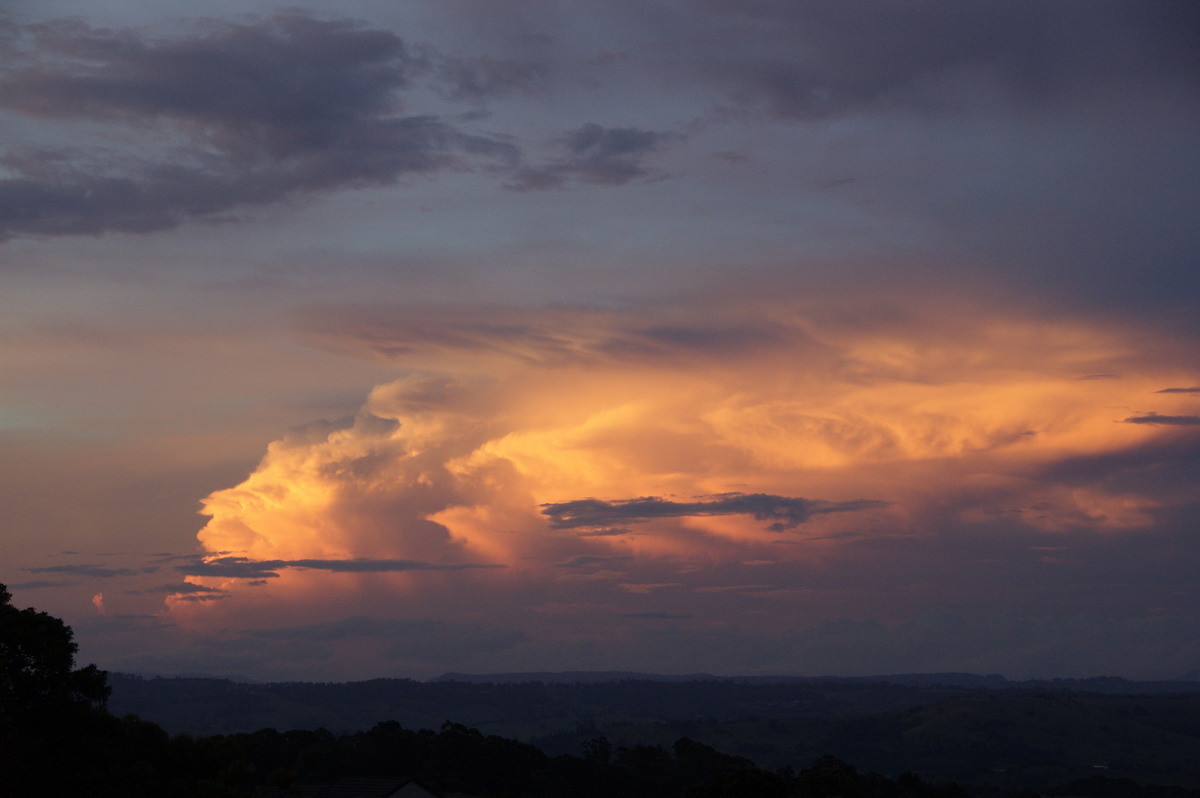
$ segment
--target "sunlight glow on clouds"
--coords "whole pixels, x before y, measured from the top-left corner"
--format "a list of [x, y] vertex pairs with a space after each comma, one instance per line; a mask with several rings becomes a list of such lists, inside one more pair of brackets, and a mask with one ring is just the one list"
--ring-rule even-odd
[[[787, 565], [852, 551], [842, 541], [931, 536], [1008, 517], [1037, 534], [1135, 532], [1171, 497], [1101, 483], [1075, 484], [1036, 478], [1038, 471], [1071, 458], [1098, 456], [1143, 446], [1160, 433], [1153, 425], [1124, 423], [1133, 408], [1172, 417], [1196, 400], [1168, 388], [1196, 381], [1177, 345], [1083, 322], [1048, 322], [963, 308], [872, 319], [878, 308], [809, 309], [762, 303], [726, 318], [698, 313], [690, 324], [673, 311], [461, 309], [434, 332], [415, 314], [377, 309], [369, 330], [341, 324], [332, 312], [320, 334], [328, 345], [418, 366], [429, 350], [462, 368], [452, 374], [417, 371], [374, 389], [357, 417], [336, 423], [313, 423], [272, 444], [257, 470], [236, 487], [215, 492], [205, 502], [207, 564], [184, 569], [191, 583], [241, 595], [274, 591], [296, 611], [319, 614], [331, 579], [372, 578], [379, 591], [463, 590], [488, 603], [502, 583], [577, 585], [576, 601], [610, 591], [635, 595], [728, 589], [714, 578], [724, 562], [785, 565], [778, 582], [757, 584], [758, 596], [787, 585]], [[226, 618], [242, 611], [236, 600], [203, 608]]]
[[71, 623], [103, 668], [314, 679], [560, 668], [792, 673], [978, 669], [1010, 675], [1197, 675], [1200, 446], [1200, 278], [1195, 197], [1200, 164], [1200, 14], [1191, 0], [1021, 4], [643, 0], [635, 10], [606, 0], [453, 2], [368, 0], [288, 10], [257, 2], [15, 0], [0, 23], [0, 297], [0, 580]]

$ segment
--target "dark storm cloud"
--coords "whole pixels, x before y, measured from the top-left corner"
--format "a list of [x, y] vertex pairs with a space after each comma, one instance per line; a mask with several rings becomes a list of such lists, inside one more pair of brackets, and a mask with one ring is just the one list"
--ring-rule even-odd
[[1144, 415], [1131, 417], [1124, 419], [1124, 423], [1152, 425], [1177, 426], [1195, 426], [1200, 425], [1200, 416], [1186, 415], [1181, 416], [1165, 415], [1161, 415], [1154, 413]]
[[786, 119], [818, 119], [873, 106], [954, 110], [970, 98], [959, 93], [967, 85], [1025, 105], [1038, 106], [1069, 96], [1083, 97], [1127, 90], [1130, 74], [1152, 83], [1174, 82], [1181, 87], [1200, 73], [1194, 42], [1200, 31], [1200, 15], [1195, 4], [1180, 1], [1139, 4], [1112, 2], [1014, 3], [1001, 0], [973, 3], [946, 1], [919, 4], [865, 0], [838, 3], [744, 2], [712, 0], [705, 5], [716, 13], [703, 52], [696, 57], [710, 79], [725, 87], [735, 102], [765, 107], [774, 116]]
[[26, 568], [22, 570], [32, 573], [57, 573], [96, 578], [107, 578], [129, 576], [156, 572], [157, 567], [147, 567], [138, 569], [126, 568], [110, 568], [87, 564], [81, 565], [67, 565]]
[[606, 565], [631, 561], [634, 557], [627, 555], [577, 555], [562, 562], [556, 563], [557, 566], [568, 568], [582, 568], [597, 565]]
[[187, 594], [222, 594], [226, 592], [217, 588], [213, 588], [191, 583], [179, 583], [175, 584], [162, 585], [142, 591], [148, 593]]
[[608, 525], [614, 523], [637, 523], [659, 518], [736, 515], [752, 515], [756, 520], [772, 522], [766, 527], [772, 531], [781, 531], [797, 527], [814, 515], [864, 510], [887, 506], [886, 502], [875, 500], [857, 500], [845, 502], [831, 502], [762, 494], [728, 493], [706, 497], [708, 501], [675, 502], [652, 496], [609, 502], [593, 499], [586, 499], [542, 505], [542, 512], [550, 518], [552, 527], [561, 529]]
[[518, 154], [512, 145], [464, 133], [435, 116], [402, 115], [396, 93], [427, 65], [407, 50], [397, 35], [351, 23], [283, 14], [253, 24], [209, 23], [206, 31], [191, 37], [154, 40], [133, 32], [90, 28], [79, 22], [56, 22], [6, 30], [8, 52], [22, 54], [0, 76], [0, 108], [40, 118], [66, 118], [158, 125], [160, 158], [117, 157], [39, 148], [11, 149], [0, 161], [14, 176], [0, 182], [0, 240], [22, 233], [50, 235], [118, 231], [141, 232], [169, 228], [188, 218], [209, 217], [239, 206], [272, 203], [289, 195], [359, 185], [387, 185], [407, 175], [459, 167], [476, 155], [513, 162]]
[[607, 527], [579, 533], [579, 537], [614, 537], [627, 535], [631, 533], [631, 529], [624, 527]]
[[213, 594], [205, 593], [199, 594], [176, 595], [172, 601], [197, 603], [224, 600], [232, 598], [229, 594], [221, 593]]
[[452, 57], [441, 59], [436, 67], [439, 78], [446, 84], [449, 95], [458, 100], [481, 100], [512, 94], [537, 94], [546, 90], [549, 76], [549, 65], [540, 61], [498, 58], [489, 55], [472, 58], [460, 58]]
[[[266, 146], [281, 151], [302, 144], [304, 140], [336, 135], [335, 129], [395, 110], [392, 94], [416, 67], [399, 38], [390, 32], [366, 30], [351, 22], [317, 20], [285, 13], [262, 22], [244, 25], [210, 22], [208, 33], [172, 40], [145, 40], [133, 31], [96, 30], [76, 21], [62, 21], [27, 27], [24, 32], [50, 58], [8, 71], [0, 96], [6, 107], [43, 116], [101, 118], [158, 116], [223, 125], [212, 136], [236, 136], [227, 148]], [[234, 130], [245, 126], [263, 140], [256, 143]]]
[[1096, 486], [1113, 495], [1130, 494], [1146, 496], [1162, 508], [1191, 505], [1195, 498], [1195, 486], [1200, 483], [1200, 430], [1181, 429], [1171, 435], [1119, 451], [1098, 455], [1067, 458], [1049, 466], [1035, 475], [1039, 481], [1074, 486]]
[[494, 564], [458, 563], [442, 564], [405, 560], [360, 558], [344, 560], [311, 559], [289, 560], [252, 560], [242, 557], [226, 556], [179, 566], [175, 569], [187, 575], [257, 579], [278, 577], [280, 570], [290, 568], [346, 573], [384, 573], [418, 571], [451, 571], [500, 568], [505, 566]]
[[508, 187], [517, 191], [541, 190], [563, 188], [569, 181], [618, 186], [634, 181], [657, 179], [665, 176], [644, 163], [647, 158], [657, 153], [670, 142], [680, 138], [676, 134], [644, 130], [637, 128], [611, 128], [592, 123], [588, 123], [563, 135], [557, 144], [561, 155], [546, 165], [520, 169]]

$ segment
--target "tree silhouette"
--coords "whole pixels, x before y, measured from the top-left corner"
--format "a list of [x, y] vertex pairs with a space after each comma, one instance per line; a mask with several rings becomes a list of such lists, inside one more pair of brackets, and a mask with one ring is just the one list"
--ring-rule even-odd
[[79, 669], [74, 668], [77, 649], [71, 628], [57, 618], [30, 608], [18, 610], [11, 603], [11, 595], [4, 584], [0, 584], [0, 721], [7, 726], [47, 712], [80, 706], [97, 708], [104, 706], [108, 696], [105, 673], [92, 665]]
[[84, 767], [87, 760], [99, 752], [91, 742], [112, 720], [103, 709], [109, 693], [105, 673], [93, 665], [75, 669], [76, 646], [71, 628], [57, 618], [30, 608], [20, 610], [12, 605], [10, 592], [0, 583], [0, 747], [6, 760], [0, 767], [0, 795], [41, 795]]

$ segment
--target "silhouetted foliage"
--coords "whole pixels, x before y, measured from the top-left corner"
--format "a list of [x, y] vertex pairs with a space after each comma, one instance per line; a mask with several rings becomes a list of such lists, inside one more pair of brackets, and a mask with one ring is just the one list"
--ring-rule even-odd
[[[746, 757], [726, 754], [689, 736], [679, 737], [669, 748], [656, 744], [613, 745], [605, 736], [585, 737], [576, 755], [551, 756], [538, 747], [447, 720], [437, 729], [410, 730], [397, 721], [384, 721], [363, 732], [336, 734], [323, 728], [280, 732], [270, 728], [228, 735], [170, 737], [159, 725], [130, 716], [118, 719], [105, 710], [106, 675], [93, 666], [75, 669], [76, 648], [70, 627], [43, 612], [12, 608], [10, 593], [0, 584], [0, 797], [14, 798], [84, 795], [97, 797], [243, 798], [294, 795], [346, 777], [413, 778], [440, 791], [487, 798], [611, 798], [959, 798], [973, 794], [959, 784], [936, 784], [909, 771], [894, 779], [872, 772], [864, 773], [836, 756], [819, 757], [809, 768], [765, 770]], [[922, 721], [922, 734], [956, 734], [965, 752], [981, 737], [1009, 735], [1017, 724], [999, 701], [971, 699], [913, 708], [885, 717], [883, 725], [858, 720], [842, 725], [840, 735], [854, 729], [881, 739], [910, 732], [914, 718]], [[1145, 786], [1127, 778], [1093, 777], [1050, 789], [1046, 795], [1157, 798], [1200, 798], [1200, 793], [1180, 786]], [[1062, 713], [1092, 706], [1073, 697], [1027, 700], [1018, 705], [1033, 729]], [[1145, 712], [1144, 704], [1117, 704], [1127, 725], [1109, 729], [1111, 713], [1090, 715], [1107, 733], [1133, 739], [1129, 730]], [[1171, 733], [1188, 740], [1196, 721], [1182, 710], [1170, 723]], [[787, 735], [788, 723], [747, 717], [742, 723]], [[1018, 787], [1007, 791], [985, 788], [979, 796], [1012, 798], [1031, 794]], [[641, 684], [625, 684], [625, 694], [649, 699], [655, 691]], [[221, 682], [235, 695], [262, 701], [262, 693]], [[712, 684], [712, 690], [723, 697], [739, 691], [729, 685]], [[717, 729], [721, 724], [714, 719], [691, 723], [697, 729]], [[992, 742], [988, 756], [1010, 750]], [[415, 683], [401, 683], [401, 690], [416, 693]], [[359, 697], [365, 701], [372, 691], [358, 686]], [[448, 685], [449, 692], [469, 690], [471, 686]], [[1178, 766], [1183, 772], [1196, 764], [1189, 759]]]
[[77, 649], [71, 629], [59, 619], [31, 608], [19, 610], [11, 605], [11, 593], [0, 583], [0, 721], [9, 726], [70, 708], [103, 706], [108, 697], [105, 673], [91, 665], [78, 670], [74, 668]]
[[0, 748], [7, 763], [0, 771], [0, 794], [15, 795], [53, 794], [72, 785], [75, 770], [105, 768], [105, 745], [91, 743], [108, 742], [113, 734], [112, 719], [102, 710], [108, 694], [104, 673], [93, 666], [75, 669], [76, 646], [71, 629], [59, 619], [31, 608], [20, 610], [12, 605], [9, 590], [0, 584]]

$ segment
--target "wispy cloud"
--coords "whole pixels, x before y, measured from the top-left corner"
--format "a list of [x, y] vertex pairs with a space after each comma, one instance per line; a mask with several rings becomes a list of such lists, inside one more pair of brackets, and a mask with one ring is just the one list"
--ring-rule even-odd
[[633, 557], [629, 555], [578, 555], [562, 562], [556, 563], [557, 566], [567, 568], [580, 568], [598, 565], [602, 566], [631, 561]]
[[1124, 419], [1124, 423], [1171, 426], [1193, 426], [1200, 425], [1200, 416], [1192, 415], [1160, 415], [1156, 413], [1149, 413], [1144, 415], [1135, 416]]
[[729, 493], [711, 496], [698, 501], [678, 502], [651, 496], [610, 502], [593, 499], [585, 499], [542, 505], [542, 512], [550, 518], [552, 527], [561, 529], [609, 525], [615, 523], [637, 523], [659, 518], [734, 515], [749, 515], [760, 521], [769, 521], [767, 528], [774, 532], [796, 528], [815, 515], [857, 511], [886, 507], [889, 503], [877, 500], [857, 500], [845, 502], [835, 502], [762, 494]]
[[680, 138], [677, 134], [632, 128], [605, 127], [594, 123], [589, 123], [564, 134], [557, 143], [561, 155], [545, 165], [520, 169], [508, 187], [518, 191], [540, 190], [561, 188], [572, 180], [590, 184], [617, 185], [660, 178], [666, 175], [647, 166], [645, 160], [662, 150], [667, 144]]
[[181, 583], [162, 585], [150, 588], [142, 592], [154, 593], [177, 594], [221, 594], [225, 592], [220, 589], [192, 583], [183, 582]]
[[432, 563], [409, 560], [360, 558], [339, 560], [335, 559], [257, 560], [233, 556], [228, 556], [201, 560], [190, 564], [176, 566], [176, 570], [190, 576], [208, 576], [258, 579], [279, 577], [279, 570], [290, 569], [320, 570], [339, 573], [390, 573], [414, 571], [460, 571], [465, 570], [503, 568], [503, 565], [482, 563]]
[[22, 570], [32, 573], [57, 573], [96, 578], [107, 578], [132, 576], [153, 573], [157, 570], [157, 566], [150, 566], [137, 569], [131, 568], [111, 568], [87, 564], [79, 565], [64, 565], [26, 568]]

